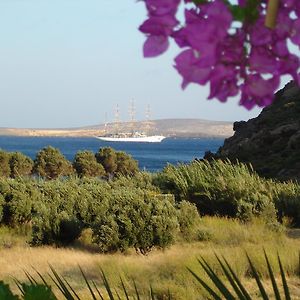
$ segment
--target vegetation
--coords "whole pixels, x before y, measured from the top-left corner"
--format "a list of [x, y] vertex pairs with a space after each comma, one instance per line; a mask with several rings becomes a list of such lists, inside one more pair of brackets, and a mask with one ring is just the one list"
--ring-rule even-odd
[[53, 179], [57, 178], [61, 176], [67, 176], [72, 174], [73, 170], [71, 165], [69, 161], [61, 154], [59, 150], [52, 147], [48, 146], [39, 151], [34, 162], [34, 173], [38, 175], [47, 179]]
[[216, 215], [232, 217], [236, 217], [243, 221], [248, 221], [255, 217], [261, 217], [272, 226], [276, 226], [277, 220], [281, 221], [286, 217], [292, 225], [300, 225], [300, 188], [299, 184], [291, 182], [283, 183], [262, 178], [257, 175], [250, 166], [239, 162], [233, 163], [229, 161], [216, 160], [211, 162], [205, 161], [195, 161], [190, 164], [175, 166], [169, 165], [154, 179], [154, 183], [165, 193], [173, 193], [178, 201], [182, 201], [184, 199], [196, 204], [200, 213], [204, 215]]
[[[225, 281], [224, 283], [221, 276], [214, 271], [209, 263], [203, 258], [199, 259], [198, 262], [216, 287], [212, 289], [202, 278], [191, 269], [188, 269], [198, 282], [215, 300], [227, 299], [229, 300], [233, 299], [248, 300], [255, 299], [250, 296], [251, 293], [241, 281], [239, 277], [225, 258], [221, 259], [216, 254], [216, 259], [221, 267], [223, 272], [230, 284], [231, 288], [229, 290]], [[16, 279], [16, 283], [24, 298], [25, 299], [45, 299], [53, 300], [57, 299], [45, 277], [36, 271], [39, 278], [42, 282], [42, 284], [37, 281], [33, 276], [26, 272], [25, 273], [30, 283], [22, 283]], [[75, 290], [67, 280], [56, 272], [54, 268], [50, 266], [52, 272], [51, 279], [59, 289], [65, 299], [86, 299], [86, 297], [81, 298]], [[90, 294], [90, 299], [100, 299], [104, 299], [102, 289], [92, 280], [90, 283], [83, 270], [79, 267], [80, 271], [88, 289]], [[257, 269], [250, 258], [247, 253], [249, 265], [258, 287], [259, 295], [266, 300], [270, 299], [264, 286]], [[276, 280], [270, 261], [264, 250], [265, 259], [272, 285], [274, 295], [277, 300], [282, 299], [279, 289], [279, 285]], [[101, 270], [101, 276], [105, 290], [110, 300], [121, 299], [120, 293], [114, 291], [102, 269]], [[287, 281], [287, 276], [283, 268], [280, 257], [278, 255], [278, 261], [284, 294], [286, 300], [291, 299], [291, 295]], [[0, 281], [0, 295], [8, 300], [13, 299], [19, 299], [13, 294], [7, 285]], [[127, 288], [121, 276], [122, 293], [126, 299], [130, 299], [128, 285]], [[131, 299], [141, 299], [142, 295], [136, 285], [135, 280], [133, 282], [135, 293]], [[155, 292], [150, 285], [148, 299], [156, 300], [161, 298], [156, 296]], [[170, 290], [168, 294], [168, 299], [172, 299]]]
[[[279, 251], [293, 295], [293, 281], [299, 271], [298, 261], [299, 241], [293, 241], [286, 237], [284, 225], [295, 226], [300, 225], [300, 186], [292, 182], [282, 183], [261, 178], [248, 166], [240, 163], [233, 164], [228, 161], [196, 161], [186, 165], [168, 166], [158, 174], [139, 172], [131, 157], [107, 148], [101, 149], [95, 154], [89, 151], [78, 152], [72, 162], [77, 176], [69, 175], [65, 172], [71, 165], [55, 148], [40, 150], [42, 159], [45, 170], [39, 177], [29, 176], [18, 163], [9, 163], [11, 178], [0, 177], [0, 250], [4, 260], [9, 261], [5, 253], [15, 255], [14, 249], [28, 248], [28, 241], [34, 258], [29, 259], [43, 276], [47, 273], [45, 259], [38, 259], [39, 251], [45, 252], [46, 261], [64, 261], [64, 268], [55, 267], [77, 292], [77, 288], [87, 299], [89, 293], [84, 287], [76, 265], [81, 262], [87, 281], [91, 278], [102, 279], [93, 266], [98, 258], [115, 291], [120, 295], [124, 290], [116, 274], [121, 274], [131, 297], [136, 296], [136, 290], [127, 279], [133, 277], [137, 284], [141, 298], [148, 298], [150, 283], [156, 299], [168, 299], [168, 292], [172, 299], [194, 299], [198, 294], [209, 298], [209, 291], [188, 273], [186, 266], [207, 284], [210, 278], [217, 281], [210, 269], [223, 281], [234, 282], [228, 278], [234, 274], [246, 283], [246, 288], [250, 287], [250, 296], [254, 298], [259, 289], [254, 289], [256, 278], [251, 264], [242, 254], [246, 250], [262, 278], [267, 279], [271, 277], [270, 270], [261, 251], [262, 247], [266, 248], [274, 277], [282, 276], [275, 251]], [[16, 154], [8, 154], [8, 161], [25, 162], [27, 158]], [[219, 258], [224, 255], [235, 272], [228, 276], [228, 266], [224, 260], [215, 260], [215, 250]], [[273, 286], [272, 281], [267, 284], [267, 295]], [[210, 288], [222, 298], [222, 290], [213, 290], [210, 283]], [[6, 279], [8, 274], [0, 271], [0, 278]], [[195, 257], [199, 258], [202, 264], [202, 270], [196, 262]], [[105, 257], [95, 253], [115, 253]], [[68, 274], [75, 274], [75, 279], [69, 279]], [[99, 285], [99, 291], [103, 294], [103, 287]], [[13, 165], [17, 171], [12, 176]], [[63, 259], [59, 253], [67, 253]], [[60, 160], [68, 163], [55, 164]], [[237, 291], [231, 286], [230, 293]], [[186, 283], [192, 291], [187, 291]], [[37, 247], [46, 245], [51, 248]], [[81, 260], [81, 255], [87, 258]]]
[[13, 179], [14, 178], [21, 176], [29, 176], [32, 172], [33, 166], [33, 162], [30, 158], [19, 152], [16, 152], [11, 154], [9, 163], [10, 167], [10, 175]]
[[89, 151], [81, 151], [76, 154], [74, 159], [73, 166], [77, 173], [79, 177], [95, 177], [100, 176], [100, 177], [105, 175], [105, 171], [103, 166], [101, 165], [103, 164], [98, 163], [95, 156], [93, 152]]
[[100, 148], [96, 154], [87, 150], [76, 153], [73, 162], [68, 161], [59, 150], [59, 149], [49, 146], [40, 150], [33, 162], [30, 158], [19, 152], [10, 153], [0, 150], [0, 177], [9, 177], [14, 178], [33, 175], [49, 180], [56, 179], [60, 177], [69, 177], [75, 174], [79, 177], [106, 177], [110, 179], [114, 177], [123, 176], [134, 176], [139, 171], [137, 162], [131, 156], [124, 152], [115, 150], [111, 148]]
[[9, 161], [10, 157], [9, 153], [6, 152], [2, 150], [0, 150], [0, 177], [9, 177], [10, 175], [10, 168]]

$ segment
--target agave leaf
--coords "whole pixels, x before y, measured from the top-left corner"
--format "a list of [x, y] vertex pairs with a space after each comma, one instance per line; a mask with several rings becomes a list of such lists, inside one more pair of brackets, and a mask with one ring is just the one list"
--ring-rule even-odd
[[50, 264], [50, 268], [53, 274], [57, 281], [57, 282], [51, 277], [54, 282], [60, 289], [67, 300], [74, 300], [74, 298], [70, 292], [67, 286], [66, 286], [61, 278], [52, 266]]
[[235, 300], [235, 298], [222, 281], [219, 277], [212, 269], [206, 261], [202, 258], [201, 258], [202, 260], [203, 261], [199, 260], [198, 261], [207, 274], [213, 282], [220, 292], [224, 295], [225, 299], [230, 300]]
[[155, 295], [151, 284], [150, 287], [150, 298], [151, 300], [155, 300]]
[[224, 264], [216, 254], [215, 255], [219, 263], [220, 264], [223, 271], [228, 280], [236, 293], [238, 297], [238, 299], [242, 300], [246, 300], [247, 298], [245, 297], [236, 283], [234, 279]]
[[267, 264], [269, 274], [272, 284], [275, 297], [276, 300], [281, 300], [281, 297], [279, 292], [278, 285], [277, 285], [273, 271], [268, 258], [266, 252], [264, 248], [264, 254]]
[[80, 300], [80, 297], [79, 296], [70, 284], [64, 276], [63, 279], [66, 283], [67, 285], [73, 293], [78, 300]]
[[236, 274], [233, 270], [229, 263], [228, 262], [225, 257], [222, 257], [228, 268], [228, 269], [233, 277], [235, 281], [239, 287], [243, 294], [245, 298], [245, 299], [250, 300], [251, 300], [251, 297], [241, 282]]
[[286, 279], [284, 270], [279, 256], [278, 254], [278, 261], [280, 269], [280, 270], [282, 281], [283, 286], [286, 299], [287, 300], [291, 300], [291, 298], [288, 285]]
[[44, 276], [42, 276], [40, 272], [33, 267], [32, 266], [33, 269], [38, 275], [42, 281], [45, 285], [50, 287], [50, 286], [45, 279]]
[[115, 292], [119, 300], [121, 300], [120, 296], [116, 289], [115, 288]]
[[[13, 279], [18, 288], [23, 296], [24, 296], [24, 291], [22, 285], [22, 284], [19, 280], [14, 277], [13, 278]], [[0, 289], [1, 287], [2, 281], [0, 281]], [[2, 299], [1, 296], [0, 299]], [[0, 293], [1, 295], [1, 291]]]
[[137, 287], [135, 280], [133, 280], [135, 290], [137, 297], [138, 300], [141, 300]]
[[219, 295], [215, 293], [201, 278], [189, 268], [187, 268], [188, 270], [197, 280], [205, 289], [207, 292], [213, 296], [213, 299], [218, 300], [223, 300], [218, 296]]
[[251, 269], [255, 279], [260, 291], [261, 295], [264, 300], [269, 300], [269, 298], [261, 281], [257, 271], [250, 258], [247, 253], [246, 253]]
[[32, 276], [25, 270], [23, 270], [27, 278], [32, 285], [37, 284], [35, 285], [39, 284], [37, 282], [33, 277], [34, 276]]
[[96, 283], [92, 280], [92, 282], [94, 286], [94, 287], [98, 294], [101, 300], [105, 300], [104, 299], [100, 291], [97, 287]]
[[61, 288], [57, 281], [53, 278], [51, 274], [48, 273], [48, 275], [53, 282], [63, 295], [66, 297], [65, 294], [64, 290]]
[[114, 300], [114, 297], [108, 281], [103, 270], [101, 268], [101, 272], [104, 284], [110, 299], [110, 300]]
[[97, 300], [97, 299], [88, 281], [86, 276], [83, 271], [81, 267], [79, 265], [79, 268], [83, 277], [85, 281], [92, 296], [93, 300]]
[[[120, 278], [123, 290], [126, 297], [126, 300], [129, 300], [129, 296], [128, 295], [127, 290], [121, 276], [120, 277]], [[152, 288], [150, 284], [150, 291], [152, 291]]]

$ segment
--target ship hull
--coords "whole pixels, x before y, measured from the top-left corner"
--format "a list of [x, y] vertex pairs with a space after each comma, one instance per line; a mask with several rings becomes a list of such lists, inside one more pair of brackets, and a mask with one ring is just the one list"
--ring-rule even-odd
[[111, 142], [133, 142], [154, 143], [158, 143], [162, 141], [162, 140], [166, 138], [163, 136], [154, 136], [136, 137], [105, 137], [97, 136], [96, 138], [104, 141]]

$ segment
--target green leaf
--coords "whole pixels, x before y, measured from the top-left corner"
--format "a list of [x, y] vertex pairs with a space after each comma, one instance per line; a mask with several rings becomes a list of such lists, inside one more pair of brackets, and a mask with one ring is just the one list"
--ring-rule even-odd
[[57, 299], [50, 288], [48, 286], [41, 284], [22, 284], [22, 287], [24, 291], [24, 300], [35, 300], [39, 299], [48, 300], [55, 300]]
[[253, 274], [259, 288], [260, 292], [261, 295], [264, 300], [269, 300], [268, 296], [261, 281], [257, 271], [250, 258], [248, 255], [249, 254], [246, 254], [251, 268]]
[[280, 294], [279, 291], [275, 278], [273, 271], [268, 258], [266, 253], [264, 249], [264, 255], [266, 260], [269, 273], [269, 274], [272, 284], [274, 292], [274, 293], [276, 300], [281, 300]]
[[88, 281], [86, 276], [83, 271], [81, 267], [79, 265], [79, 268], [83, 277], [85, 281], [92, 296], [93, 300], [97, 300], [97, 299]]
[[246, 17], [246, 12], [244, 8], [238, 5], [230, 5], [229, 8], [231, 12], [234, 19], [235, 20], [239, 21], [244, 22], [244, 21]]
[[221, 266], [224, 273], [231, 285], [236, 293], [238, 297], [238, 299], [243, 300], [247, 300], [247, 298], [241, 291], [239, 287], [235, 281], [234, 277], [230, 274], [230, 272], [226, 267], [224, 264], [216, 254], [215, 255], [218, 261]]
[[231, 300], [235, 300], [235, 298], [222, 281], [219, 277], [212, 269], [206, 261], [202, 258], [202, 261], [198, 260], [198, 261], [201, 265], [207, 274], [222, 294], [224, 295], [225, 299]]
[[278, 254], [278, 261], [280, 269], [280, 270], [282, 281], [283, 286], [286, 299], [287, 300], [291, 300], [291, 298], [288, 285], [286, 279], [284, 270], [279, 256]]
[[192, 269], [187, 268], [189, 271], [197, 280], [205, 289], [209, 294], [213, 296], [213, 299], [218, 300], [222, 300], [213, 290], [213, 289], [208, 286], [196, 273], [191, 270]]

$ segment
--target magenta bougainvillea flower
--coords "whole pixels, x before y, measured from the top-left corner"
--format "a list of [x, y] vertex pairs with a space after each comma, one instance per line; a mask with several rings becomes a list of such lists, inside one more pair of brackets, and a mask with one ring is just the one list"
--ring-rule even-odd
[[[183, 79], [181, 88], [186, 88], [191, 82], [202, 85], [209, 84], [210, 90], [209, 99], [215, 98], [222, 102], [226, 102], [229, 97], [240, 96], [240, 104], [249, 109], [257, 105], [263, 107], [273, 102], [274, 93], [279, 87], [281, 76], [290, 75], [297, 83], [299, 78], [298, 71], [300, 66], [299, 59], [290, 49], [288, 45], [292, 43], [298, 47], [300, 46], [300, 0], [281, 0], [275, 29], [269, 29], [264, 25], [266, 14], [267, 0], [239, 0], [236, 6], [228, 0], [144, 0], [148, 14], [147, 20], [140, 26], [140, 30], [146, 35], [144, 50], [144, 57], [155, 57], [167, 51], [170, 39], [173, 39], [181, 50], [175, 59], [175, 67]], [[181, 4], [184, 9], [184, 18], [181, 23], [177, 17], [178, 8]]]

